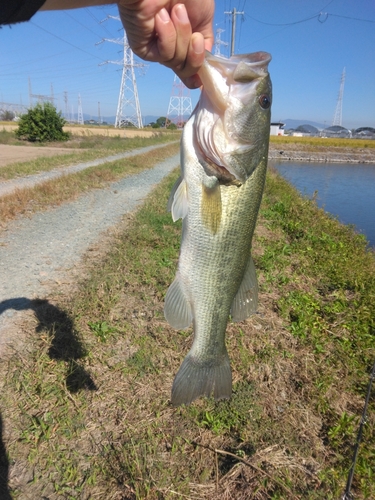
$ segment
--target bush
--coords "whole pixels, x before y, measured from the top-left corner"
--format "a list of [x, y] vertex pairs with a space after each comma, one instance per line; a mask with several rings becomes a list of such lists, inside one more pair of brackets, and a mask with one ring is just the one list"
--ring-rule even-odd
[[31, 141], [49, 142], [54, 141], [64, 141], [69, 139], [69, 133], [63, 131], [63, 128], [65, 121], [60, 112], [58, 113], [55, 107], [50, 102], [46, 102], [42, 104], [38, 103], [35, 107], [29, 109], [27, 113], [21, 116], [18, 129], [16, 132], [16, 136], [21, 139]]

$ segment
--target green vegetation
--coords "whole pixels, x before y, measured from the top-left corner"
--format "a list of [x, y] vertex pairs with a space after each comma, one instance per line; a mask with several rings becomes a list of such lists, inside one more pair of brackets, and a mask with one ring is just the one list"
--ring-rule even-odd
[[39, 103], [32, 108], [28, 109], [27, 113], [22, 115], [18, 123], [18, 129], [16, 132], [16, 136], [21, 139], [33, 142], [37, 141], [42, 142], [64, 141], [69, 139], [69, 134], [63, 131], [65, 120], [52, 104], [48, 102], [44, 102], [43, 104]]
[[[10, 482], [14, 499], [28, 497], [135, 499], [289, 499], [334, 500], [343, 495], [370, 372], [375, 356], [375, 260], [364, 239], [328, 216], [311, 201], [304, 198], [273, 172], [269, 174], [254, 245], [254, 257], [260, 281], [260, 312], [243, 323], [227, 325], [227, 341], [233, 369], [234, 391], [231, 401], [199, 400], [189, 407], [171, 408], [169, 402], [172, 379], [191, 343], [191, 330], [176, 332], [163, 319], [163, 298], [174, 276], [178, 256], [181, 224], [173, 224], [164, 207], [177, 174], [172, 175], [153, 192], [143, 207], [116, 231], [107, 253], [85, 264], [89, 274], [74, 294], [60, 290], [58, 302], [38, 301], [33, 306], [38, 326], [31, 324], [27, 352], [15, 355], [4, 366], [2, 408], [9, 463], [33, 472], [32, 484]], [[351, 490], [357, 500], [375, 498], [375, 406], [372, 398]]]

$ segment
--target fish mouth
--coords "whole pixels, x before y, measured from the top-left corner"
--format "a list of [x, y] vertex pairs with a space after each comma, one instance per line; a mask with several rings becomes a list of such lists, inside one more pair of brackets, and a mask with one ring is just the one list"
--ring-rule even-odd
[[[216, 176], [221, 184], [230, 185], [242, 185], [251, 174], [253, 167], [248, 165], [248, 159], [256, 147], [256, 140], [234, 124], [243, 108], [244, 117], [249, 116], [250, 110], [255, 109], [258, 85], [263, 81], [269, 79], [268, 72], [268, 65], [271, 60], [271, 55], [266, 52], [258, 52], [247, 54], [234, 55], [229, 59], [206, 52], [205, 61], [198, 73], [201, 79], [203, 86], [200, 100], [195, 111], [195, 125], [194, 129], [196, 150], [207, 175]], [[240, 117], [240, 123], [246, 122]]]

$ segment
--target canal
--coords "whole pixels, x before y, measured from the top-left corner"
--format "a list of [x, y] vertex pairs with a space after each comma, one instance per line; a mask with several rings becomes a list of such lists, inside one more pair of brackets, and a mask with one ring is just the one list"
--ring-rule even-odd
[[318, 206], [325, 209], [325, 211], [337, 217], [340, 222], [354, 225], [357, 231], [365, 235], [371, 246], [375, 248], [375, 164], [331, 163], [318, 163], [284, 162], [270, 161], [269, 165], [273, 167], [302, 194], [310, 198], [316, 193], [316, 199]]

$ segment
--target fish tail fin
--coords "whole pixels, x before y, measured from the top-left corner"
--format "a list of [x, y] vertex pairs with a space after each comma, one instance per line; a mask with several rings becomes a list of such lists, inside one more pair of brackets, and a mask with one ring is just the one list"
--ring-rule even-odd
[[209, 397], [213, 394], [215, 400], [224, 399], [230, 399], [232, 390], [232, 377], [229, 357], [226, 351], [221, 357], [208, 361], [201, 360], [190, 353], [186, 356], [174, 380], [172, 390], [171, 402], [173, 406], [178, 406], [182, 404], [189, 404], [199, 397], [204, 396]]

